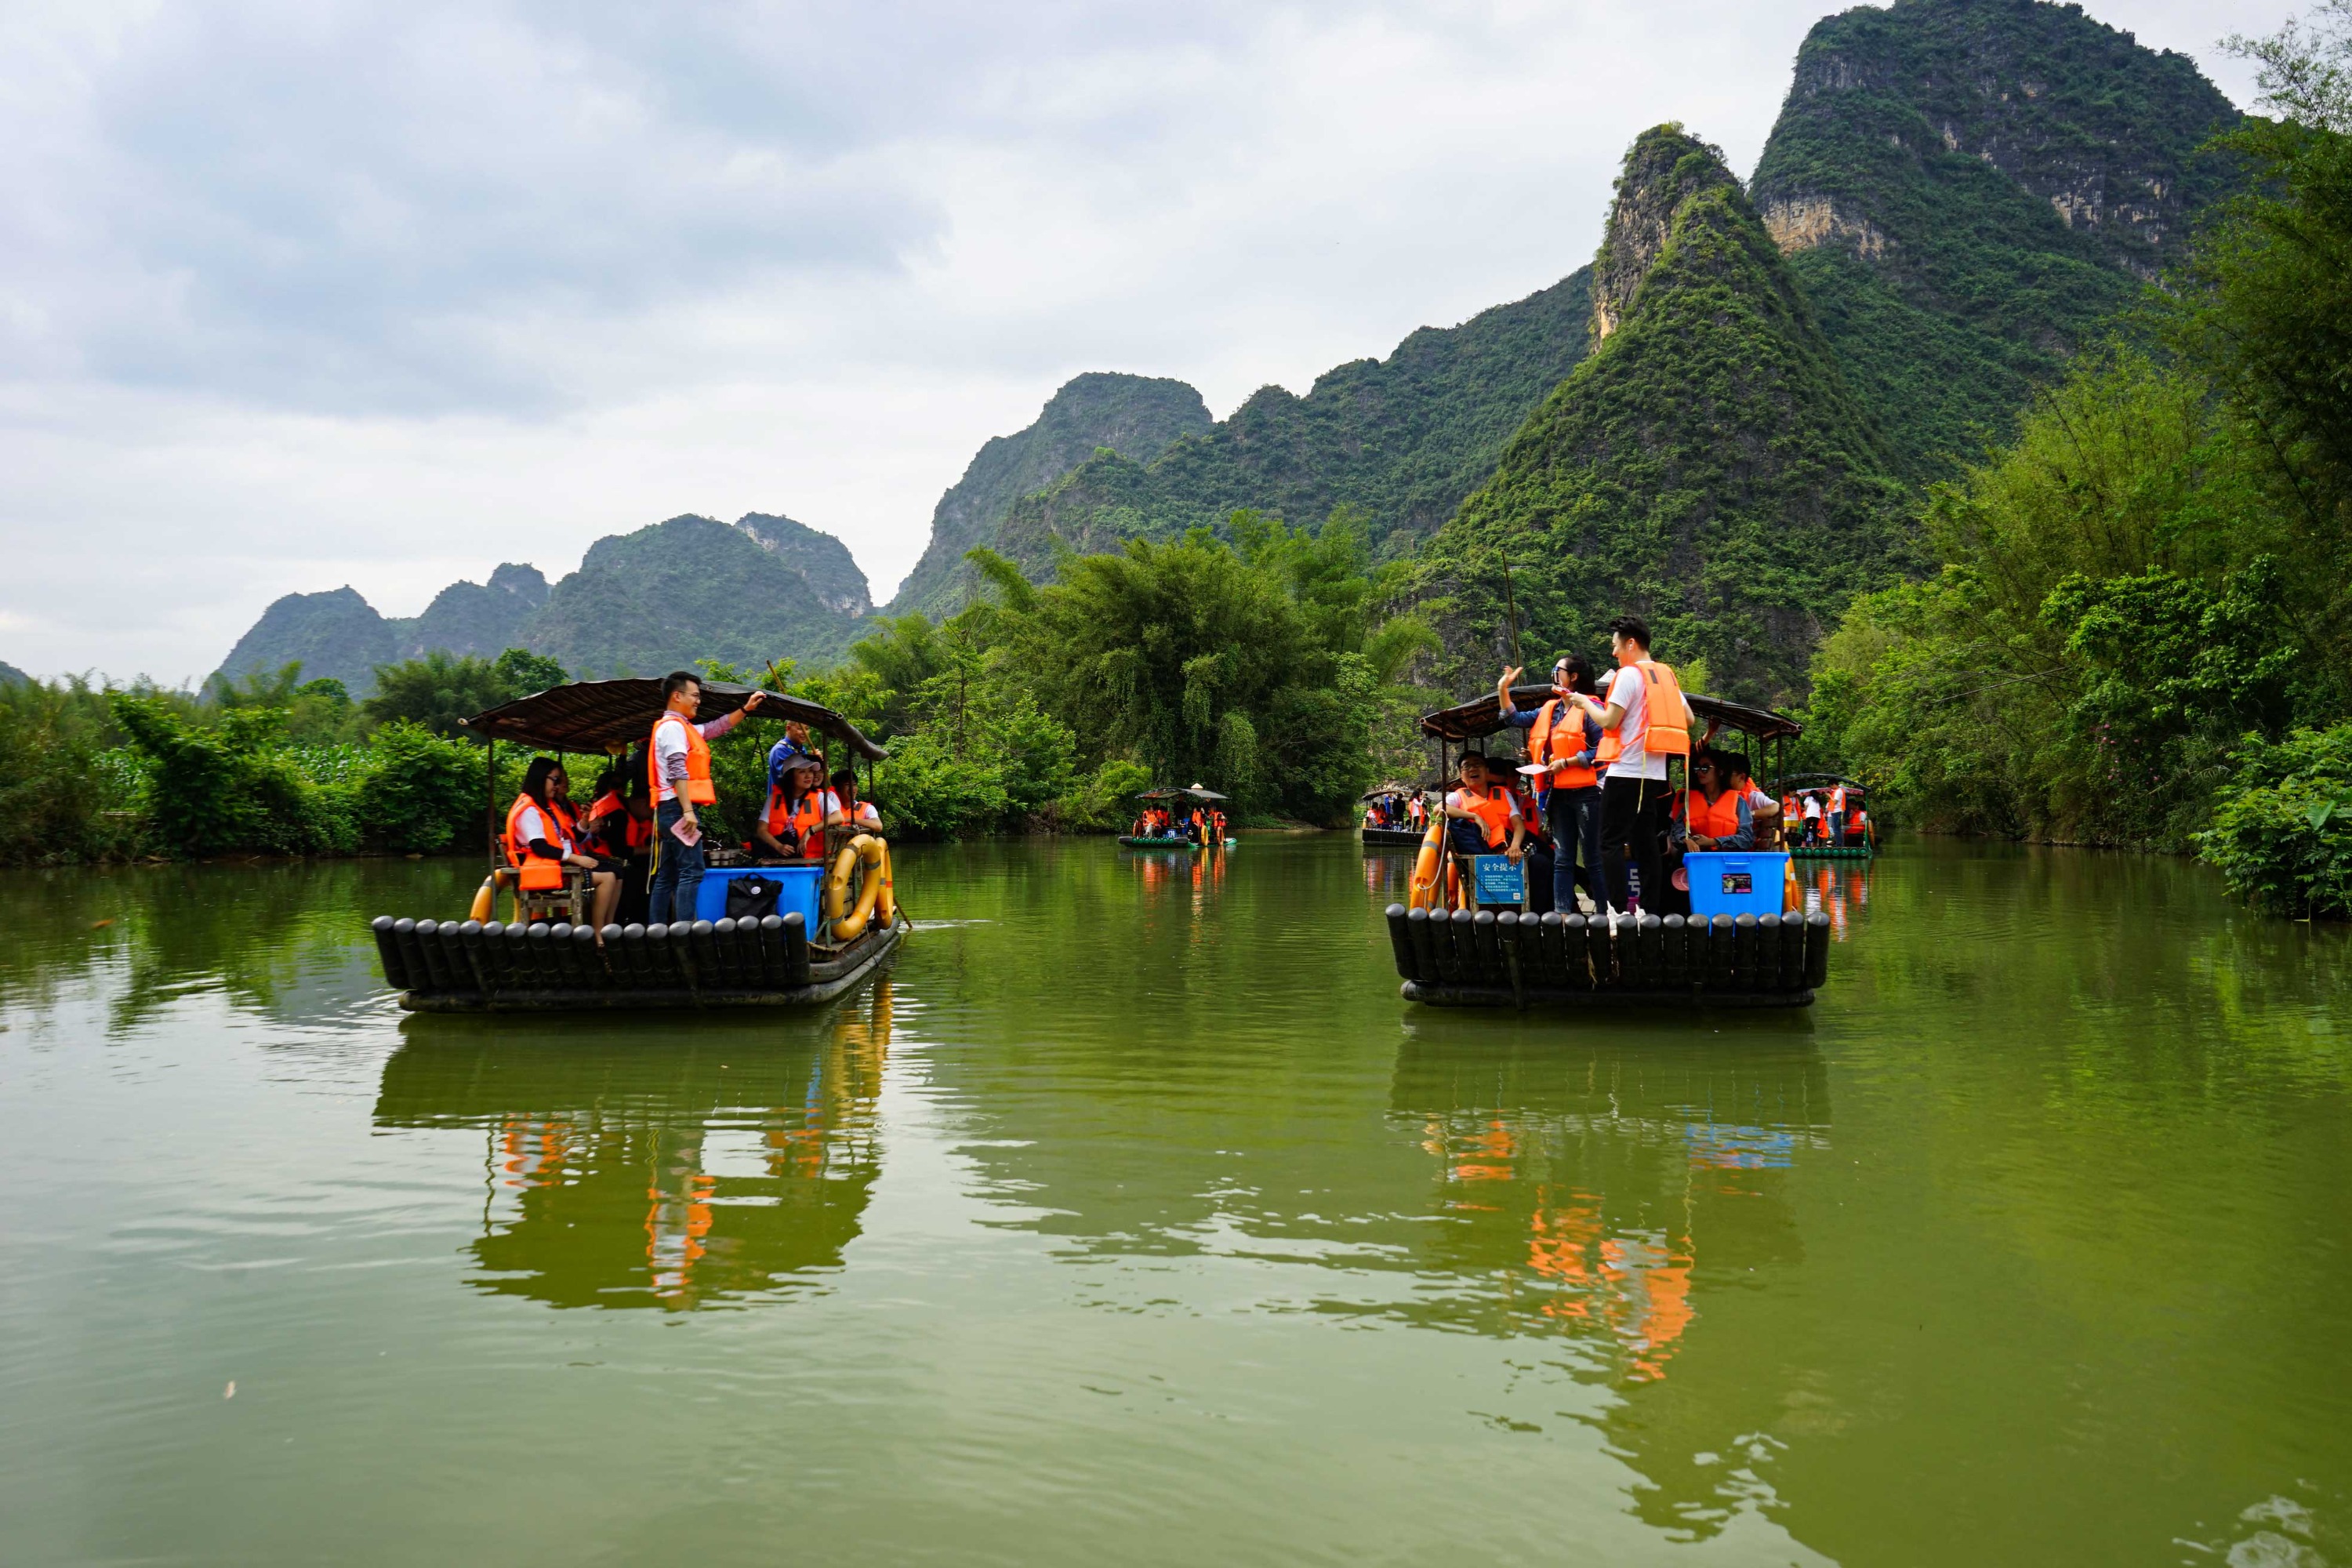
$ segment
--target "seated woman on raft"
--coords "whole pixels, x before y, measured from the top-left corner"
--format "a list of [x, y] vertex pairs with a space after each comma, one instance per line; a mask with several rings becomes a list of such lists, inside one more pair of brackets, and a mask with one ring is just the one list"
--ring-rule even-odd
[[568, 773], [555, 759], [544, 756], [534, 759], [526, 771], [522, 791], [509, 808], [503, 842], [509, 865], [519, 869], [520, 888], [526, 891], [552, 891], [563, 888], [570, 869], [586, 870], [594, 893], [593, 921], [601, 945], [603, 927], [610, 922], [620, 896], [619, 863], [589, 852], [570, 800]]
[[879, 835], [882, 830], [882, 823], [877, 808], [858, 797], [855, 770], [845, 768], [833, 773], [830, 781], [833, 793], [842, 808], [850, 826], [863, 831]]
[[778, 865], [822, 858], [824, 826], [845, 824], [849, 819], [837, 795], [824, 784], [823, 763], [812, 756], [794, 757], [778, 771], [777, 782], [771, 786], [766, 808], [745, 847], [761, 865]]

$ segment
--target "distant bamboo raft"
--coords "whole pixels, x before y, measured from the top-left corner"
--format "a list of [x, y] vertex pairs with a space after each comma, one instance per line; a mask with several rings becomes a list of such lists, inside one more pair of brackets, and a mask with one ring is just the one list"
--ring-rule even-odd
[[803, 917], [796, 912], [781, 916], [607, 928], [602, 950], [593, 928], [562, 922], [525, 925], [379, 917], [371, 923], [387, 982], [403, 993], [402, 1005], [410, 1011], [449, 1012], [788, 1007], [829, 1002], [875, 973], [895, 952], [908, 927], [902, 918], [834, 950], [810, 944]]
[[1365, 826], [1360, 829], [1362, 845], [1366, 847], [1394, 848], [1417, 848], [1423, 841], [1424, 830], [1420, 828], [1404, 828]]
[[1536, 915], [1515, 911], [1423, 910], [1391, 903], [1385, 914], [1404, 999], [1433, 1005], [1526, 1007], [1569, 1003], [1776, 1007], [1807, 1006], [1826, 978], [1832, 921], [1827, 914], [1699, 917]]

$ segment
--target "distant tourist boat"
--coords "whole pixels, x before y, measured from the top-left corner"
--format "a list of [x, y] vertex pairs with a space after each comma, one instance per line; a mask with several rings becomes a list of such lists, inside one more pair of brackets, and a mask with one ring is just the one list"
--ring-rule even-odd
[[[885, 968], [912, 926], [896, 902], [886, 841], [877, 833], [828, 827], [823, 858], [779, 867], [718, 866], [705, 872], [703, 917], [663, 925], [607, 925], [600, 934], [580, 916], [585, 901], [578, 887], [529, 895], [513, 886], [494, 831], [482, 908], [463, 921], [379, 916], [371, 922], [385, 977], [411, 1012], [695, 1010], [809, 1006], [831, 1001]], [[488, 741], [492, 816], [496, 819], [496, 747], [500, 740], [558, 754], [614, 755], [647, 737], [665, 700], [658, 679], [575, 682], [509, 703], [464, 722]], [[798, 721], [871, 764], [888, 754], [829, 707], [763, 691], [761, 712]], [[704, 723], [742, 708], [753, 694], [750, 688], [704, 682], [696, 720]], [[760, 895], [739, 919], [723, 913], [730, 880], [761, 878]], [[496, 889], [513, 893], [515, 918], [504, 922], [484, 918]]]
[[[1128, 834], [1118, 837], [1120, 845], [1133, 849], [1176, 852], [1235, 847], [1237, 840], [1229, 837], [1211, 837], [1204, 843], [1197, 842], [1180, 830], [1186, 825], [1175, 819], [1172, 809], [1170, 813], [1171, 832], [1147, 835]], [[1196, 784], [1184, 787], [1156, 786], [1138, 793], [1134, 798], [1166, 807], [1172, 802], [1188, 799], [1213, 819], [1218, 804], [1230, 798]]]

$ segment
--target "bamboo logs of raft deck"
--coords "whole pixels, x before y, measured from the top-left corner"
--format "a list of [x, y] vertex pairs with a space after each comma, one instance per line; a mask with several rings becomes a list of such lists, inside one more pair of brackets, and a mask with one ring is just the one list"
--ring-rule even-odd
[[386, 981], [402, 993], [403, 1008], [421, 1012], [520, 1012], [667, 1008], [707, 1009], [810, 1005], [832, 1000], [883, 967], [910, 928], [903, 917], [834, 951], [811, 946], [801, 914], [605, 928], [602, 948], [589, 926], [376, 919], [371, 923]]
[[1867, 859], [1874, 857], [1874, 847], [1866, 844], [1843, 846], [1804, 846], [1791, 847], [1788, 852], [1794, 858], [1833, 859]]
[[1385, 913], [1403, 998], [1433, 1005], [1526, 1007], [1569, 1002], [1787, 1008], [1810, 1005], [1826, 978], [1831, 924], [1827, 913], [1703, 918], [1675, 915], [1608, 918], [1577, 914], [1411, 910], [1391, 903]]

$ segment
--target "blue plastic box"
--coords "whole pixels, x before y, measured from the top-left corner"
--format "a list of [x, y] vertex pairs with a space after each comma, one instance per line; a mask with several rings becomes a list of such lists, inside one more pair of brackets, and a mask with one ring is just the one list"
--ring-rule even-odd
[[820, 890], [824, 868], [813, 864], [777, 867], [707, 868], [698, 890], [695, 918], [715, 921], [725, 916], [727, 889], [732, 879], [750, 877], [770, 878], [782, 885], [775, 912], [781, 916], [799, 911], [811, 933], [818, 929]]
[[1790, 857], [1784, 852], [1693, 851], [1684, 858], [1693, 914], [1711, 918], [1717, 914], [1780, 915], [1784, 911], [1784, 886]]

